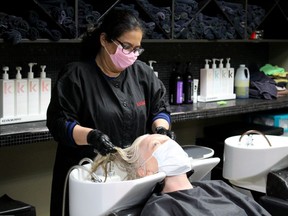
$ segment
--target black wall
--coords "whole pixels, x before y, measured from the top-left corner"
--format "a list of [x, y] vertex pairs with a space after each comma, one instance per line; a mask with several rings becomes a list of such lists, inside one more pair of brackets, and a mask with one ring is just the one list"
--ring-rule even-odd
[[[154, 60], [158, 62], [154, 65], [154, 69], [159, 72], [159, 77], [164, 83], [169, 91], [169, 80], [173, 67], [178, 63], [183, 63], [192, 62], [192, 69], [194, 78], [199, 78], [200, 69], [204, 67], [205, 63], [205, 59], [220, 58], [224, 58], [223, 64], [226, 65], [226, 58], [231, 58], [230, 61], [231, 67], [235, 67], [235, 72], [239, 64], [246, 64], [249, 68], [249, 65], [254, 64], [261, 66], [268, 62], [269, 52], [269, 43], [231, 42], [227, 43], [223, 42], [196, 42], [192, 43], [182, 42], [171, 42], [156, 42], [143, 42], [142, 46], [145, 48], [145, 52], [138, 58], [148, 63], [149, 60]], [[38, 64], [33, 69], [35, 77], [39, 77], [41, 70], [39, 66], [45, 64], [46, 66], [47, 77], [52, 78], [52, 84], [53, 84], [61, 67], [65, 64], [79, 59], [80, 43], [58, 42], [54, 43], [50, 42], [45, 42], [41, 43], [37, 42], [35, 43], [22, 43], [15, 45], [10, 45], [4, 43], [0, 44], [0, 66], [10, 66], [9, 74], [10, 78], [15, 78], [16, 71], [15, 66], [22, 66], [22, 77], [25, 78], [29, 70], [28, 63], [31, 62], [35, 62]]]

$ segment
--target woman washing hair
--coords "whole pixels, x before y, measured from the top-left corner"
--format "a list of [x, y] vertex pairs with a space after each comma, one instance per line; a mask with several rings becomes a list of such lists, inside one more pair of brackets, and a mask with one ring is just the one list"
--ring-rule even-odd
[[105, 157], [97, 156], [92, 167], [92, 171], [96, 171], [99, 166], [106, 168], [109, 161], [114, 161], [119, 168], [127, 172], [127, 179], [134, 179], [153, 174], [160, 171], [165, 172], [166, 176], [163, 189], [160, 193], [154, 193], [149, 199], [142, 210], [141, 216], [151, 216], [155, 215], [168, 216], [182, 216], [203, 215], [207, 216], [211, 215], [232, 216], [258, 216], [263, 215], [267, 216], [271, 215], [253, 199], [237, 191], [221, 180], [211, 180], [195, 182], [191, 183], [187, 177], [186, 173], [191, 170], [191, 165], [190, 158], [178, 143], [167, 136], [159, 134], [146, 135], [137, 138], [130, 147], [123, 149], [117, 148], [115, 153], [108, 154]]
[[[50, 216], [61, 216], [64, 188], [66, 175], [70, 168], [79, 163], [82, 158], [86, 157], [93, 159], [98, 154], [104, 155], [115, 152], [115, 147], [126, 148], [139, 136], [148, 133], [159, 133], [175, 138], [175, 134], [171, 130], [170, 107], [166, 95], [166, 89], [163, 83], [155, 75], [153, 70], [144, 62], [137, 58], [145, 51], [142, 47], [142, 39], [144, 32], [141, 21], [130, 10], [115, 8], [105, 15], [94, 31], [86, 34], [81, 43], [81, 61], [67, 63], [61, 70], [55, 83], [47, 113], [47, 126], [58, 146], [53, 171], [50, 208]], [[65, 216], [69, 214], [67, 205]]]

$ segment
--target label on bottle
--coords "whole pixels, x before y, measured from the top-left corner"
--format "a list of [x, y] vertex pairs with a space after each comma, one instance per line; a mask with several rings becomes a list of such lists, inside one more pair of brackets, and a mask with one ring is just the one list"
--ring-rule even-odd
[[38, 115], [39, 113], [39, 96], [40, 98], [39, 91], [39, 80], [37, 79], [28, 79], [28, 115]]
[[183, 102], [183, 81], [177, 81], [176, 92], [176, 104], [182, 104]]

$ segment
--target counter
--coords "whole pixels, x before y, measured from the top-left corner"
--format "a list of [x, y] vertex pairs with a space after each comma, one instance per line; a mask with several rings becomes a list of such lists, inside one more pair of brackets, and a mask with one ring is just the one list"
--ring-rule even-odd
[[245, 99], [227, 100], [225, 105], [220, 105], [216, 102], [198, 102], [197, 104], [189, 105], [180, 105], [171, 107], [172, 111], [171, 117], [173, 122], [177, 122], [184, 121], [192, 119], [202, 119], [234, 115], [264, 111], [288, 108], [288, 96], [284, 96], [286, 97], [281, 97], [275, 100], [253, 99]]
[[[196, 104], [182, 105], [174, 105], [171, 107], [172, 111], [171, 117], [173, 122], [178, 122], [190, 120], [212, 118], [217, 117], [250, 113], [261, 111], [275, 110], [279, 109], [288, 108], [288, 96], [282, 97], [275, 100], [253, 99], [245, 99], [227, 100], [225, 105], [220, 105], [216, 102], [200, 102]], [[39, 142], [44, 141], [53, 140], [53, 138], [49, 132], [46, 126], [46, 121], [38, 121], [40, 122], [18, 123], [20, 124], [2, 125], [0, 127], [0, 147], [24, 144]]]

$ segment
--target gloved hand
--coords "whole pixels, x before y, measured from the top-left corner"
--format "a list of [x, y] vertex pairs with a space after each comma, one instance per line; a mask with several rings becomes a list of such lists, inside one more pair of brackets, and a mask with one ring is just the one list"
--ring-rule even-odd
[[156, 133], [159, 134], [166, 135], [171, 138], [171, 139], [176, 140], [176, 136], [174, 132], [170, 130], [165, 129], [164, 127], [160, 126], [161, 127], [156, 127]]
[[109, 153], [115, 153], [116, 151], [115, 147], [108, 136], [100, 131], [96, 129], [94, 129], [90, 131], [87, 136], [87, 140], [88, 144], [92, 145], [96, 151], [97, 150], [101, 155], [105, 156]]

